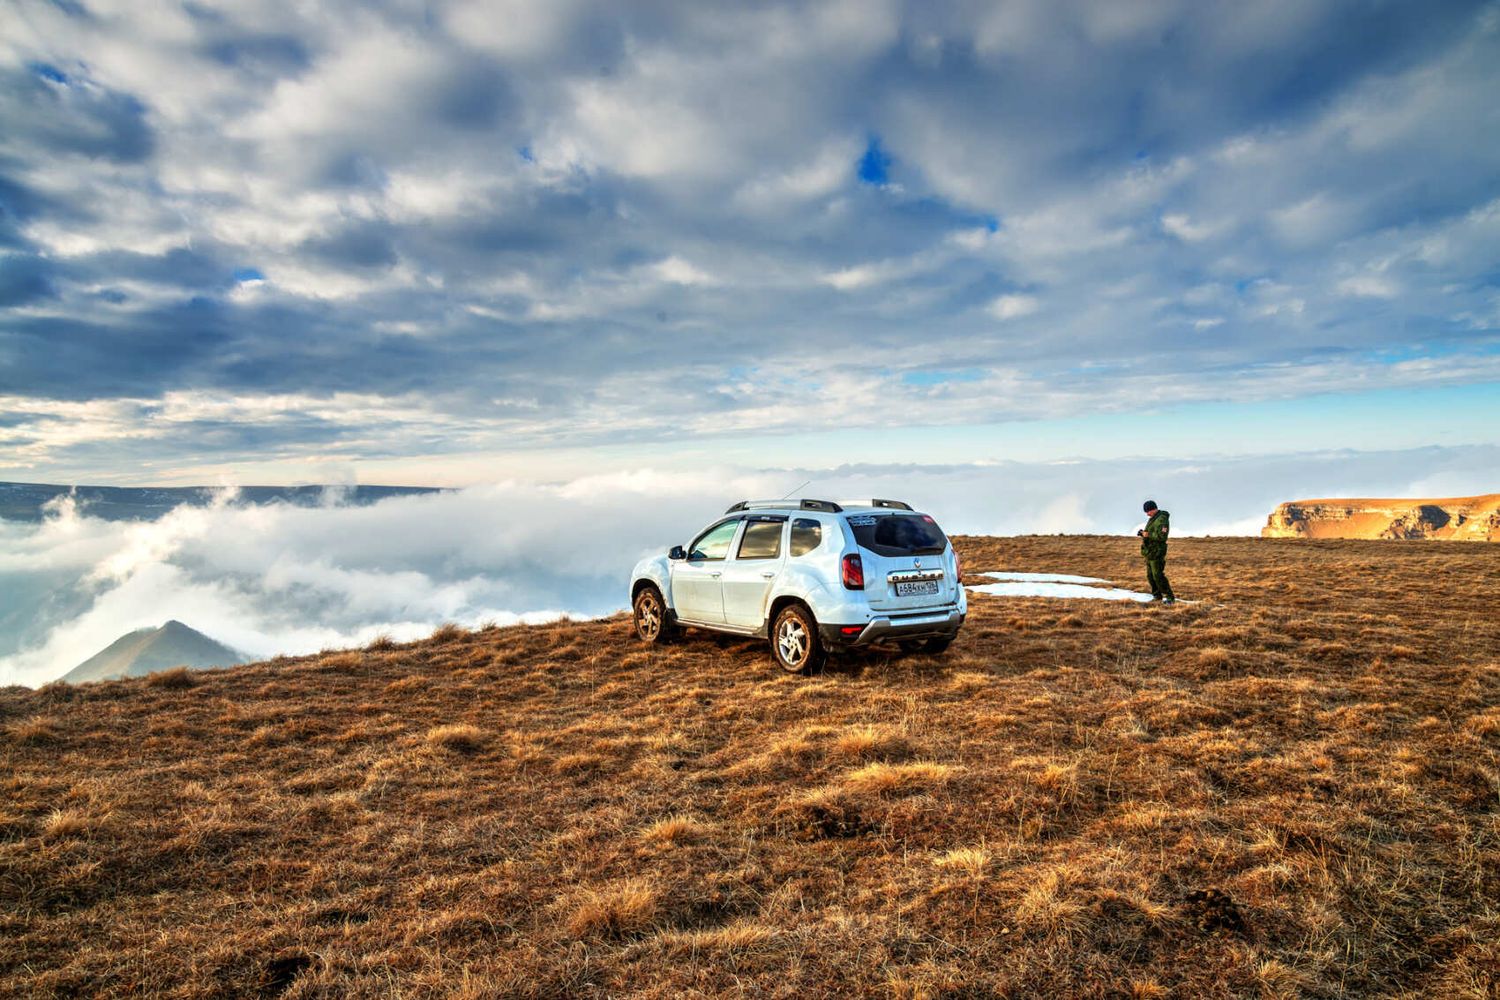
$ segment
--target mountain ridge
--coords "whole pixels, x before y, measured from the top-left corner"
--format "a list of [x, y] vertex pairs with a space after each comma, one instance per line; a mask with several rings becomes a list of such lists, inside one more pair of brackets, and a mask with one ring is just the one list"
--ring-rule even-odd
[[331, 491], [342, 494], [345, 502], [358, 506], [372, 504], [392, 497], [424, 495], [446, 491], [442, 487], [313, 484], [296, 486], [239, 486], [127, 487], [9, 482], [0, 482], [0, 520], [38, 522], [44, 519], [46, 505], [63, 496], [73, 495], [88, 516], [114, 521], [155, 520], [178, 506], [208, 506], [223, 489], [234, 488], [239, 503], [258, 505], [280, 502], [301, 506], [317, 505]]
[[144, 676], [179, 666], [198, 668], [230, 667], [249, 662], [249, 657], [174, 619], [159, 627], [138, 629], [124, 635], [62, 676], [61, 680], [72, 684]]

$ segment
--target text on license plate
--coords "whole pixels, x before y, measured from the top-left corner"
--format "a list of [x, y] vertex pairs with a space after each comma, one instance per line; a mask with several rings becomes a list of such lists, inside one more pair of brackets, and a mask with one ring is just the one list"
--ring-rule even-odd
[[895, 583], [895, 592], [898, 597], [936, 595], [939, 591], [937, 580], [923, 581], [899, 582]]

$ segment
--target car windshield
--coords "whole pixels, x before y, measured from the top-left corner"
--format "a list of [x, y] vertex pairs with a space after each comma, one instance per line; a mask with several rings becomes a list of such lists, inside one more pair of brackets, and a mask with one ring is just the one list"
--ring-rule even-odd
[[946, 537], [931, 516], [918, 514], [896, 514], [862, 515], [854, 514], [847, 518], [858, 545], [879, 555], [892, 557], [943, 553], [947, 542]]

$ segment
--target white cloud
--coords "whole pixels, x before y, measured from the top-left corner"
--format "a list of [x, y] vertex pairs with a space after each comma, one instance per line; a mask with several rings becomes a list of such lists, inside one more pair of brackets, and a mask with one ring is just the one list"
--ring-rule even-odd
[[869, 286], [879, 281], [884, 273], [880, 267], [873, 265], [859, 265], [823, 275], [821, 279], [825, 284], [841, 291], [850, 291]]
[[[360, 4], [267, 0], [175, 6], [165, 12], [98, 0], [77, 18], [64, 5], [18, 0], [0, 38], [0, 150], [8, 183], [3, 281], [18, 397], [0, 421], [12, 469], [116, 471], [110, 462], [228, 465], [252, 457], [250, 427], [157, 419], [165, 396], [212, 390], [258, 414], [266, 397], [306, 399], [261, 426], [253, 448], [285, 458], [423, 449], [433, 463], [456, 448], [580, 444], [604, 433], [635, 449], [690, 428], [778, 428], [801, 407], [851, 422], [868, 418], [823, 403], [817, 378], [765, 389], [779, 404], [703, 389], [725, 352], [753, 350], [764, 368], [808, 369], [807, 343], [938, 423], [1013, 416], [1013, 408], [953, 384], [915, 393], [883, 373], [882, 350], [920, 330], [931, 363], [1008, 372], [994, 385], [1048, 411], [1097, 412], [1129, 404], [1119, 372], [1154, 371], [1147, 400], [1317, 385], [1330, 392], [1387, 383], [1450, 384], [1487, 369], [1499, 306], [1487, 271], [1500, 250], [1499, 129], [1484, 129], [1499, 62], [1493, 15], [1385, 4], [1362, 23], [1371, 45], [1343, 47], [1344, 14], [1325, 0], [1248, 11], [1231, 4], [1024, 1], [984, 7], [881, 3], [619, 6], [584, 0]], [[877, 189], [856, 177], [860, 155], [873, 139], [893, 158], [895, 183]], [[1371, 368], [1365, 360], [1408, 348], [1418, 327], [1439, 358], [1431, 365]], [[315, 401], [349, 394], [383, 400], [372, 426]], [[1045, 336], [1008, 339], [993, 321], [1019, 322], [1045, 308]], [[97, 398], [70, 430], [52, 402]], [[265, 283], [233, 281], [243, 267], [263, 272]], [[68, 366], [44, 345], [67, 342]]]
[[1184, 214], [1166, 214], [1160, 217], [1162, 228], [1170, 234], [1190, 243], [1202, 242], [1218, 235], [1228, 229], [1228, 223], [1222, 222], [1212, 224], [1204, 223], [1196, 223]]
[[987, 307], [987, 311], [997, 319], [1008, 320], [1024, 317], [1036, 313], [1040, 306], [1038, 299], [1034, 296], [1022, 294], [1007, 294], [998, 297], [991, 301]]
[[1348, 296], [1383, 299], [1390, 299], [1399, 295], [1399, 290], [1391, 280], [1383, 276], [1370, 274], [1351, 277], [1339, 282], [1337, 289], [1340, 293]]
[[680, 257], [673, 255], [651, 266], [652, 273], [661, 280], [669, 283], [688, 286], [717, 284], [716, 280], [712, 275]]

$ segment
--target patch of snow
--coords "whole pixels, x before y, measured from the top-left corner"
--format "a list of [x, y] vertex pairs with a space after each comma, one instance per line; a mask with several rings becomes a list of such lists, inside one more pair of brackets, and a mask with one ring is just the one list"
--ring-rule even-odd
[[1000, 581], [1010, 582], [1067, 583], [1086, 584], [1107, 583], [1108, 581], [1098, 578], [1064, 574], [1026, 573], [1008, 572], [985, 572], [977, 575]]
[[999, 596], [1020, 597], [1046, 597], [1050, 598], [1124, 600], [1147, 602], [1151, 600], [1150, 594], [1136, 592], [1120, 588], [1091, 586], [1072, 583], [1061, 583], [1026, 581], [1001, 582], [968, 587], [971, 591]]

